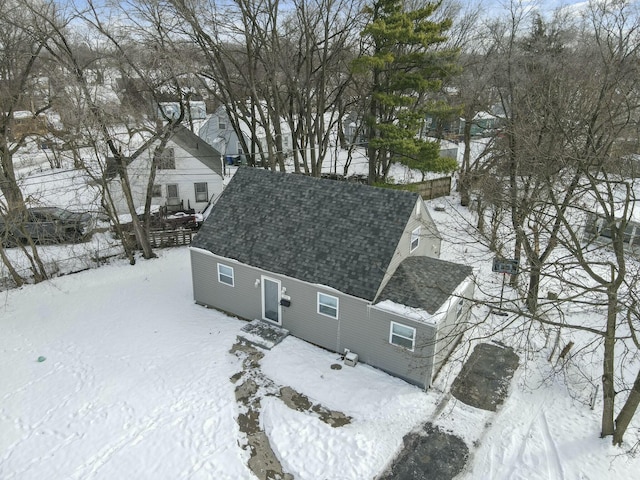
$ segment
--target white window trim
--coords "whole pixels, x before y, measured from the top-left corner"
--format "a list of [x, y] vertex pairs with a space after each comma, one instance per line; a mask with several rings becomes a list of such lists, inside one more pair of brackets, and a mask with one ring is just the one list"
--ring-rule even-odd
[[456, 319], [460, 319], [462, 317], [464, 309], [464, 298], [461, 298], [458, 303], [456, 309]]
[[[197, 203], [205, 202], [208, 201], [208, 183], [206, 182], [195, 182], [194, 185], [194, 189], [195, 199]], [[198, 200], [198, 193], [204, 194], [204, 196], [205, 200]], [[204, 190], [200, 192], [198, 192], [198, 185], [204, 185]]]
[[[414, 251], [419, 247], [421, 227], [418, 227], [411, 232], [410, 243], [410, 253]], [[415, 247], [413, 246], [414, 242], [415, 240]]]
[[[329, 317], [329, 318], [338, 319], [339, 315], [339, 298], [334, 296], [319, 292], [317, 294], [317, 313], [321, 315]], [[334, 307], [325, 303], [321, 303], [321, 296], [327, 297], [335, 299], [336, 306]], [[328, 308], [335, 309], [336, 313], [335, 316], [330, 315], [320, 311], [321, 304], [322, 305]]]
[[[390, 321], [389, 339], [389, 343], [397, 347], [405, 349], [413, 352], [415, 348], [416, 333], [416, 329], [413, 327], [396, 322]], [[404, 328], [411, 329], [413, 332], [413, 337], [411, 338], [393, 332], [393, 327], [395, 324]], [[406, 346], [398, 344], [393, 341], [394, 336], [402, 338], [406, 340], [410, 340], [412, 345], [411, 348], [406, 347]]]
[[[219, 263], [217, 265], [218, 279], [219, 283], [233, 287], [235, 286], [234, 271], [233, 267]], [[231, 272], [231, 274], [223, 273], [221, 271], [221, 267], [229, 269]], [[230, 278], [231, 282], [231, 283], [222, 280], [223, 276], [227, 278]]]

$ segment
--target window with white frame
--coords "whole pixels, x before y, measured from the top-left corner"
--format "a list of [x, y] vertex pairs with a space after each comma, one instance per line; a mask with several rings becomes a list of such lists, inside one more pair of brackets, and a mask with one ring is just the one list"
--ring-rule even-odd
[[159, 184], [154, 184], [152, 188], [152, 197], [162, 197], [162, 186]]
[[318, 313], [334, 318], [338, 318], [338, 311], [339, 299], [336, 297], [328, 295], [322, 293], [318, 293], [317, 302], [317, 309]]
[[410, 252], [412, 252], [417, 249], [419, 245], [420, 235], [420, 227], [414, 229], [411, 233]]
[[234, 287], [234, 271], [232, 267], [218, 263], [217, 265], [218, 273], [218, 278], [219, 282]]
[[194, 184], [195, 192], [195, 196], [196, 202], [204, 202], [208, 201], [208, 186], [206, 182], [202, 182], [200, 183], [196, 183]]
[[392, 344], [414, 351], [415, 342], [416, 330], [415, 328], [400, 324], [395, 322], [391, 322], [389, 342]]
[[219, 117], [218, 120], [218, 128], [221, 130], [226, 130], [226, 119], [222, 117]]

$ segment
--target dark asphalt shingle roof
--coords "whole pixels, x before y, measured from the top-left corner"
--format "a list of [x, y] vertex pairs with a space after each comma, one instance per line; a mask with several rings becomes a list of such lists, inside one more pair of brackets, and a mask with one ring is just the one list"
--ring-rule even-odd
[[192, 246], [268, 271], [285, 275], [308, 282], [332, 287], [341, 292], [372, 301], [379, 287], [419, 196], [415, 193], [371, 187], [364, 185], [250, 168], [240, 168], [231, 180], [193, 241]]
[[380, 294], [377, 302], [388, 300], [403, 305], [424, 310], [433, 315], [443, 305], [456, 289], [472, 272], [472, 267], [434, 258], [417, 256], [407, 258], [402, 261], [389, 281]]

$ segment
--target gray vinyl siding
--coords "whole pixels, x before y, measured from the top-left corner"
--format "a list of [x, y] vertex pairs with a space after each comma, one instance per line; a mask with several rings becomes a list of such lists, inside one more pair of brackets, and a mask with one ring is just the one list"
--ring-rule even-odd
[[[462, 293], [460, 298], [455, 299], [449, 309], [447, 316], [439, 322], [434, 355], [434, 375], [436, 375], [444, 364], [455, 347], [469, 324], [471, 308], [471, 298], [473, 297], [474, 287], [473, 282], [469, 282], [466, 288]], [[460, 320], [456, 318], [457, 306], [461, 299], [464, 299], [463, 310]]]
[[[435, 326], [419, 322], [372, 307], [368, 307], [368, 317], [363, 325], [350, 322], [344, 326], [341, 337], [345, 347], [358, 354], [360, 359], [364, 362], [401, 378], [410, 383], [426, 388], [430, 385], [435, 334]], [[393, 322], [415, 328], [416, 332], [415, 346], [414, 351], [389, 343], [391, 323]]]
[[[212, 307], [248, 320], [262, 319], [262, 289], [255, 282], [264, 276], [280, 281], [285, 293], [291, 300], [290, 307], [281, 307], [282, 327], [290, 331], [292, 335], [329, 350], [341, 353], [347, 348], [356, 353], [361, 361], [424, 388], [429, 387], [433, 370], [433, 361], [436, 326], [419, 322], [372, 307], [369, 302], [336, 291], [330, 288], [311, 284], [268, 272], [191, 248], [191, 255], [193, 290], [196, 303]], [[389, 342], [391, 321], [416, 328], [415, 348], [413, 352]], [[317, 292], [337, 297], [339, 301], [337, 319], [317, 313]], [[234, 271], [234, 287], [218, 282], [217, 263], [232, 267]]]
[[[194, 293], [194, 300], [199, 304], [209, 306], [240, 317], [251, 320], [262, 317], [261, 292], [260, 286], [255, 286], [256, 276], [248, 269], [242, 265], [235, 262], [196, 251], [191, 249], [192, 280]], [[234, 269], [234, 286], [227, 285], [218, 281], [217, 266], [218, 262]]]
[[[415, 206], [409, 219], [385, 274], [384, 278], [377, 292], [376, 297], [379, 295], [395, 272], [399, 264], [406, 258], [410, 256], [426, 256], [434, 258], [439, 258], [441, 245], [441, 240], [437, 228], [428, 211], [422, 199], [418, 199], [417, 203], [420, 209], [420, 213], [418, 214]], [[420, 226], [420, 239], [418, 248], [411, 252], [411, 242], [412, 232]]]
[[[357, 310], [349, 296], [344, 295], [331, 289], [312, 285], [284, 276], [265, 271], [229, 260], [211, 255], [192, 249], [191, 255], [193, 290], [196, 303], [213, 307], [248, 320], [262, 319], [262, 292], [261, 285], [256, 286], [256, 281], [261, 280], [263, 276], [280, 282], [282, 288], [291, 299], [291, 306], [281, 308], [281, 326], [289, 331], [295, 336], [314, 344], [333, 351], [339, 351], [338, 328], [340, 319], [355, 315]], [[339, 315], [336, 319], [317, 313], [317, 295], [318, 291], [339, 298]], [[234, 287], [219, 283], [217, 277], [217, 262], [234, 268]]]

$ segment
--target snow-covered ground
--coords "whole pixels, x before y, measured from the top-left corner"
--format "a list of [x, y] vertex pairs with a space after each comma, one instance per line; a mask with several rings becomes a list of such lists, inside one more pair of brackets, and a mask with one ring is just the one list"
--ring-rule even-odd
[[[123, 262], [2, 293], [0, 322], [0, 479], [78, 479], [149, 478], [158, 479], [201, 478], [230, 479], [255, 478], [247, 467], [248, 453], [239, 447], [238, 409], [231, 377], [242, 369], [240, 359], [228, 352], [244, 322], [193, 304], [187, 248], [162, 251], [160, 258], [130, 266]], [[337, 356], [290, 337], [265, 355], [261, 369], [275, 383], [290, 386], [317, 402], [353, 417], [351, 425], [332, 429], [313, 415], [292, 410], [276, 397], [263, 398], [261, 422], [285, 470], [298, 479], [362, 480], [379, 474], [401, 446], [402, 436], [433, 417], [460, 363], [454, 361], [432, 390], [425, 392], [367, 366], [332, 370]], [[544, 479], [633, 479], [640, 470], [640, 461], [598, 438], [598, 411], [571, 399], [560, 380], [548, 374], [551, 368], [541, 354], [523, 360], [514, 380], [510, 397], [497, 413], [484, 412], [449, 399], [435, 423], [463, 438], [472, 450], [470, 464], [463, 478]]]
[[[131, 265], [119, 259], [104, 267], [0, 293], [0, 479], [255, 479], [247, 464], [249, 454], [237, 422], [239, 407], [231, 377], [243, 370], [241, 359], [229, 352], [244, 322], [193, 304], [187, 248], [160, 251], [160, 258]], [[473, 344], [465, 342], [427, 393], [365, 365], [333, 371], [338, 356], [291, 337], [267, 353], [261, 362], [263, 374], [278, 385], [288, 385], [317, 403], [352, 417], [350, 425], [332, 429], [313, 414], [290, 409], [278, 398], [268, 395], [261, 400], [261, 423], [284, 470], [298, 479], [353, 480], [372, 478], [383, 471], [402, 445], [402, 436], [429, 420], [464, 439], [472, 453], [462, 479], [634, 479], [640, 477], [640, 458], [625, 453], [638, 441], [640, 422], [637, 418], [627, 433], [627, 443], [621, 448], [612, 448], [610, 439], [599, 440], [600, 397], [590, 409], [591, 389], [564, 385], [568, 372], [547, 361], [549, 350], [542, 339], [531, 334], [527, 351], [520, 349], [521, 338], [527, 331], [516, 324], [500, 333], [498, 340], [515, 345], [522, 361], [512, 383], [510, 396], [496, 414], [477, 410], [449, 397], [446, 392]], [[473, 217], [453, 196], [427, 203], [444, 236], [443, 259], [473, 264], [482, 292], [500, 292], [501, 276], [491, 273], [492, 254], [464, 233], [463, 225]], [[91, 201], [74, 184], [85, 185], [72, 171], [33, 171], [25, 166], [25, 184], [49, 203], [69, 206]], [[46, 257], [84, 256], [63, 249], [102, 249], [103, 244], [111, 248], [110, 239], [96, 235], [92, 243], [41, 248]], [[489, 315], [486, 307], [473, 310], [480, 325], [468, 334], [474, 339], [503, 326], [504, 318]], [[597, 378], [599, 358], [580, 366]], [[362, 158], [353, 161], [355, 174], [367, 168]], [[402, 180], [408, 175], [396, 166], [391, 175]], [[61, 194], [48, 197], [52, 186]]]
[[[0, 479], [114, 479], [118, 478], [155, 479], [204, 478], [229, 479], [254, 478], [246, 465], [249, 454], [239, 447], [238, 410], [230, 377], [242, 369], [239, 359], [228, 352], [244, 322], [193, 304], [187, 248], [180, 248], [162, 253], [160, 260], [140, 261], [135, 267], [120, 263], [3, 293], [0, 317]], [[275, 398], [265, 402], [262, 420], [284, 465], [297, 478], [370, 478], [382, 469], [400, 445], [404, 434], [427, 418], [437, 397], [364, 365], [335, 371], [330, 368], [338, 356], [291, 337], [266, 355], [263, 369], [276, 382], [291, 386], [328, 407], [341, 410], [354, 419], [350, 425], [335, 429], [324, 424], [315, 417], [291, 410]]]

